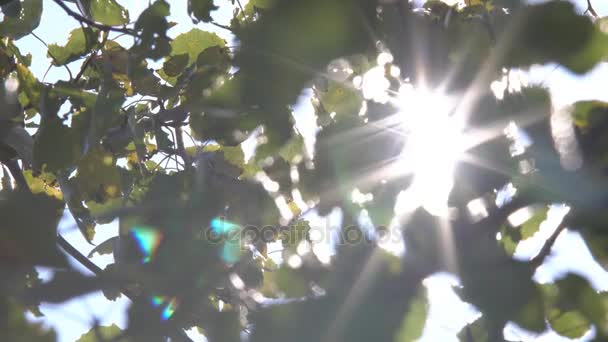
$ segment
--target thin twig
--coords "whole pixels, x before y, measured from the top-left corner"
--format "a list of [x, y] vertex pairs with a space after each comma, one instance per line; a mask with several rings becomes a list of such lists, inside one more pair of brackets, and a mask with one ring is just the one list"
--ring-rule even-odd
[[136, 32], [131, 29], [124, 27], [115, 27], [103, 24], [98, 23], [83, 16], [77, 13], [71, 9], [61, 0], [54, 0], [54, 2], [62, 8], [68, 15], [81, 22], [81, 23], [85, 23], [90, 26], [97, 28], [103, 31], [110, 31], [119, 32], [127, 34], [134, 36], [138, 36]]
[[83, 75], [86, 70], [90, 64], [91, 60], [96, 56], [96, 52], [92, 53], [87, 57], [83, 63], [79, 72], [74, 79], [74, 83], [77, 83]]
[[[90, 260], [66, 240], [61, 234], [57, 233], [57, 243], [64, 251], [97, 276], [101, 275], [103, 271], [102, 269]], [[19, 187], [26, 191], [31, 192], [31, 191], [23, 175], [23, 173], [16, 160], [12, 160], [6, 163], [5, 163]], [[192, 342], [192, 341], [181, 328], [176, 327], [173, 331], [168, 332], [170, 337], [176, 341], [188, 342]], [[127, 289], [122, 288], [121, 291], [124, 295], [132, 300], [136, 299], [137, 296], [132, 293]]]
[[211, 22], [209, 23], [217, 27], [230, 31], [230, 32], [234, 32], [230, 26], [225, 25], [214, 22]]
[[562, 222], [556, 229], [551, 236], [547, 239], [545, 243], [539, 252], [535, 257], [530, 260], [530, 264], [535, 268], [536, 268], [543, 264], [546, 257], [550, 254], [551, 250], [557, 239], [561, 233], [567, 226]]
[[102, 269], [81, 253], [66, 240], [62, 235], [58, 233], [57, 236], [57, 243], [64, 251], [97, 276], [99, 276], [103, 271]]
[[190, 157], [187, 153], [185, 149], [185, 147], [183, 139], [183, 132], [181, 127], [177, 126], [176, 128], [175, 126], [176, 136], [176, 140], [178, 152], [183, 160], [185, 165], [184, 168], [187, 169], [191, 166], [191, 162]]
[[242, 5], [240, 1], [241, 0], [236, 0], [238, 5], [240, 9], [243, 14], [243, 16], [245, 20], [246, 21], [250, 23], [250, 21], [246, 14]]
[[[32, 35], [46, 47], [47, 47], [47, 52], [48, 56], [50, 56], [56, 64], [58, 67], [59, 65], [59, 63], [56, 57], [49, 51], [48, 50], [48, 44], [33, 32], [31, 32]], [[74, 79], [73, 78], [73, 76], [70, 69], [69, 69], [67, 65], [63, 65], [63, 66], [67, 71], [70, 77], [70, 80]], [[46, 72], [45, 75], [46, 77]]]
[[597, 13], [593, 7], [591, 0], [587, 0], [587, 8], [585, 12], [586, 14], [587, 12], [590, 13], [594, 18], [598, 18], [599, 17]]
[[77, 83], [83, 75], [86, 70], [89, 66], [92, 60], [96, 55], [97, 57], [97, 52], [104, 47], [107, 41], [108, 37], [108, 33], [104, 32], [101, 43], [99, 44], [99, 48], [92, 51], [90, 55], [86, 58], [82, 65], [80, 70], [73, 82], [73, 83]]
[[9, 161], [5, 163], [17, 185], [20, 189], [24, 190], [29, 191], [29, 187], [25, 178], [18, 164], [17, 160], [9, 160]]

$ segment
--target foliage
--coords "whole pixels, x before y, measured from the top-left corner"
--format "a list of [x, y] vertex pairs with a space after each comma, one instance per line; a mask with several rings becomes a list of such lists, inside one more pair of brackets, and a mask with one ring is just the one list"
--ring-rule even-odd
[[[555, 117], [547, 89], [534, 86], [494, 95], [489, 86], [516, 68], [525, 69], [534, 64], [556, 63], [581, 75], [608, 58], [608, 40], [603, 19], [595, 22], [564, 0], [531, 5], [519, 1], [479, 0], [452, 7], [433, 0], [416, 9], [406, 1], [341, 0], [251, 0], [242, 8], [237, 0], [229, 29], [237, 44], [230, 48], [224, 38], [197, 27], [170, 39], [170, 2], [155, 0], [136, 19], [115, 0], [84, 0], [61, 9], [81, 24], [60, 44], [49, 44], [46, 54], [52, 67], [80, 70], [53, 84], [39, 80], [30, 69], [32, 56], [19, 52], [19, 39], [34, 33], [43, 12], [43, 0], [4, 0], [0, 28], [0, 152], [3, 174], [0, 195], [0, 318], [0, 341], [51, 341], [55, 334], [25, 320], [23, 310], [37, 311], [39, 302], [60, 302], [100, 289], [111, 301], [121, 293], [133, 299], [127, 328], [93, 326], [79, 341], [115, 340], [136, 341], [185, 340], [184, 330], [196, 326], [211, 341], [239, 341], [242, 332], [252, 341], [413, 341], [422, 334], [429, 310], [424, 279], [438, 272], [455, 272], [461, 281], [458, 294], [482, 313], [457, 336], [463, 341], [501, 341], [508, 321], [538, 333], [549, 328], [564, 336], [576, 339], [593, 327], [599, 340], [608, 338], [606, 293], [597, 293], [584, 278], [570, 274], [552, 284], [538, 284], [531, 278], [564, 227], [580, 231], [600, 265], [608, 267], [606, 188], [608, 104], [598, 101], [580, 101], [567, 110], [566, 129], [577, 148], [566, 149], [551, 127]], [[415, 133], [397, 121], [403, 116], [427, 113], [394, 95], [409, 87], [441, 90], [461, 100], [456, 109], [466, 111], [467, 130], [475, 131], [510, 122], [524, 130], [532, 142], [520, 147], [511, 131], [482, 140], [466, 152], [484, 163], [458, 163], [448, 205], [459, 214], [450, 216], [453, 255], [445, 256], [444, 223], [421, 207], [402, 215], [398, 210], [401, 196], [422, 176], [404, 171], [416, 167], [393, 162], [406, 158]], [[118, 221], [121, 234], [95, 247], [88, 256], [112, 253], [115, 262], [102, 271], [56, 234], [62, 213], [70, 214], [89, 243], [98, 225]], [[330, 259], [315, 251], [314, 227], [305, 218], [312, 208], [323, 216], [338, 206], [342, 211], [341, 241]], [[527, 262], [512, 258], [519, 242], [533, 237], [556, 204], [566, 204], [571, 210], [537, 257]], [[215, 23], [213, 14], [220, 4], [211, 0], [188, 0], [187, 13], [194, 23]], [[310, 92], [316, 133], [314, 145], [298, 123], [297, 100]], [[378, 247], [377, 240], [392, 229], [403, 233], [406, 253], [397, 256]], [[97, 274], [85, 278], [68, 264], [61, 248]], [[56, 276], [44, 285], [37, 277], [35, 266], [54, 267]], [[581, 154], [582, 164], [573, 169], [564, 168], [564, 151]], [[282, 262], [276, 263], [267, 247], [269, 242], [282, 243]], [[533, 212], [524, 222], [510, 224], [509, 217], [522, 209]], [[467, 214], [477, 199], [487, 204], [481, 217]], [[508, 185], [517, 189], [508, 200], [500, 200], [498, 190]], [[432, 141], [447, 139], [435, 120]], [[359, 220], [364, 213], [375, 226], [370, 233]], [[131, 45], [116, 37], [118, 33], [133, 37]], [[441, 159], [441, 151], [429, 151], [431, 158]]]

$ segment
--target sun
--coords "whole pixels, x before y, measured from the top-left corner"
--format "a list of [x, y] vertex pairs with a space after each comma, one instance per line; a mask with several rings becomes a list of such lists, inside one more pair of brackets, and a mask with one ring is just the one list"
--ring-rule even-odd
[[405, 172], [413, 174], [413, 183], [400, 197], [396, 206], [397, 212], [406, 212], [421, 207], [436, 216], [446, 216], [448, 212], [447, 201], [454, 183], [454, 171], [455, 165], [461, 158], [463, 154], [463, 125], [453, 114], [456, 104], [456, 100], [440, 91], [434, 91], [422, 86], [417, 87], [407, 83], [400, 87], [397, 99], [400, 110], [399, 117], [407, 138], [405, 146], [398, 160], [399, 165], [404, 168]]

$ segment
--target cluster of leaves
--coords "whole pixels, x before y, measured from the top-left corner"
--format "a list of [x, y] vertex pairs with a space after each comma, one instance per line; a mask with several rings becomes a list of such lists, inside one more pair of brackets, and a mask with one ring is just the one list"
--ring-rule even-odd
[[[550, 328], [567, 337], [579, 337], [592, 327], [600, 338], [608, 337], [606, 296], [593, 290], [586, 280], [571, 274], [553, 284], [538, 285], [531, 278], [547, 252], [527, 263], [511, 258], [517, 243], [534, 235], [552, 203], [566, 203], [571, 209], [563, 225], [580, 231], [600, 264], [608, 265], [608, 237], [606, 230], [606, 150], [603, 145], [608, 104], [592, 101], [576, 103], [571, 113], [584, 164], [574, 172], [563, 169], [549, 126], [551, 114], [550, 97], [545, 89], [533, 87], [495, 99], [489, 83], [501, 77], [504, 69], [553, 62], [583, 74], [608, 57], [608, 35], [601, 30], [602, 19], [594, 22], [563, 0], [528, 6], [518, 1], [484, 0], [468, 1], [461, 9], [433, 0], [414, 10], [407, 1], [339, 0], [250, 0], [245, 7], [236, 6], [229, 28], [239, 43], [232, 51], [218, 35], [195, 28], [172, 39], [168, 36], [170, 3], [156, 0], [135, 19], [116, 0], [78, 0], [78, 11], [59, 0], [54, 1], [82, 26], [72, 31], [65, 44], [49, 44], [47, 55], [54, 67], [80, 67], [68, 80], [44, 84], [30, 70], [31, 56], [21, 54], [15, 42], [37, 28], [43, 11], [42, 0], [3, 0], [0, 33], [0, 153], [4, 174], [0, 196], [0, 265], [0, 318], [0, 340], [51, 341], [55, 335], [25, 321], [22, 312], [42, 302], [59, 302], [99, 289], [111, 300], [122, 293], [132, 298], [128, 329], [95, 327], [80, 340], [162, 341], [165, 336], [184, 341], [183, 329], [198, 327], [210, 341], [239, 341], [242, 332], [252, 341], [413, 341], [421, 335], [429, 308], [422, 280], [439, 271], [457, 271], [462, 284], [457, 293], [482, 312], [482, 317], [459, 334], [461, 341], [500, 341], [507, 321], [537, 332]], [[449, 204], [462, 213], [451, 221], [455, 254], [449, 263], [437, 251], [445, 244], [439, 221], [420, 208], [397, 226], [403, 230], [407, 253], [399, 258], [377, 248], [373, 243], [341, 244], [329, 264], [300, 246], [310, 246], [307, 223], [300, 216], [312, 202], [321, 215], [338, 206], [344, 212], [343, 227], [357, 228], [357, 218], [364, 209], [378, 228], [391, 222], [397, 194], [411, 183], [410, 175], [376, 176], [402, 152], [406, 139], [392, 119], [400, 108], [366, 98], [351, 84], [374, 66], [378, 52], [391, 51], [394, 60], [384, 65], [389, 92], [396, 91], [404, 78], [466, 96], [471, 129], [482, 129], [499, 122], [525, 123], [534, 145], [515, 158], [509, 157], [509, 139], [498, 135], [468, 151], [494, 168], [459, 164]], [[115, 263], [99, 271], [56, 235], [57, 223], [66, 207], [86, 239], [92, 241], [97, 225], [119, 220], [120, 235], [97, 246], [92, 253], [113, 253]], [[307, 151], [291, 110], [301, 93], [311, 87], [319, 131], [313, 151]], [[236, 227], [253, 227], [260, 235], [268, 224], [288, 232], [250, 241], [212, 240], [207, 232], [220, 217]], [[466, 214], [467, 203], [479, 197], [495, 199], [495, 191], [511, 181], [518, 193], [508, 204], [491, 208], [488, 217], [473, 221]], [[188, 0], [188, 13], [194, 22], [213, 22], [211, 12], [218, 8], [212, 0]], [[521, 227], [508, 227], [507, 216], [529, 205], [538, 209], [535, 216]], [[284, 261], [294, 257], [301, 263], [274, 264], [267, 251], [267, 243], [282, 240]], [[59, 246], [97, 273], [95, 277], [83, 277], [69, 266]], [[40, 284], [34, 266], [55, 267], [58, 271], [51, 282]], [[241, 144], [251, 135], [258, 139], [255, 154], [246, 161]], [[355, 188], [373, 195], [374, 201], [354, 204], [350, 195]], [[116, 32], [134, 37], [131, 46], [122, 45]], [[534, 172], [519, 172], [518, 164], [534, 164]], [[163, 61], [162, 68], [153, 70], [151, 61]], [[337, 76], [333, 70], [342, 66], [349, 71]], [[184, 146], [189, 130], [194, 147]]]

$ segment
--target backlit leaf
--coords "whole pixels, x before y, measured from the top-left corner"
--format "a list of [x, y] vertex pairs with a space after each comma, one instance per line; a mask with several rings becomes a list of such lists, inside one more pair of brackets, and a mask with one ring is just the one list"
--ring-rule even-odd
[[79, 28], [71, 31], [66, 45], [62, 46], [56, 44], [50, 44], [48, 50], [48, 56], [51, 58], [54, 65], [64, 65], [78, 59], [83, 56], [93, 48], [98, 42], [98, 31], [88, 28]]
[[129, 12], [114, 0], [85, 0], [83, 2], [85, 10], [88, 12], [92, 19], [103, 24], [113, 26], [123, 25], [129, 22]]
[[88, 332], [82, 335], [76, 342], [99, 342], [98, 337], [108, 340], [115, 338], [123, 332], [117, 325], [113, 324], [110, 326], [104, 326], [94, 327]]
[[19, 39], [29, 34], [39, 25], [43, 7], [43, 0], [17, 0], [21, 2], [21, 9], [19, 17], [4, 16], [3, 20], [0, 24], [0, 36], [5, 37], [10, 37], [15, 39]]
[[192, 18], [193, 22], [197, 23], [199, 21], [210, 22], [212, 19], [209, 13], [219, 8], [214, 5], [214, 0], [188, 0], [188, 13]]
[[194, 28], [188, 32], [178, 35], [171, 43], [172, 50], [170, 54], [175, 55], [187, 54], [189, 58], [187, 63], [190, 64], [196, 62], [198, 55], [206, 49], [213, 46], [225, 46], [225, 41], [216, 34], [214, 33], [203, 31], [197, 28]]

